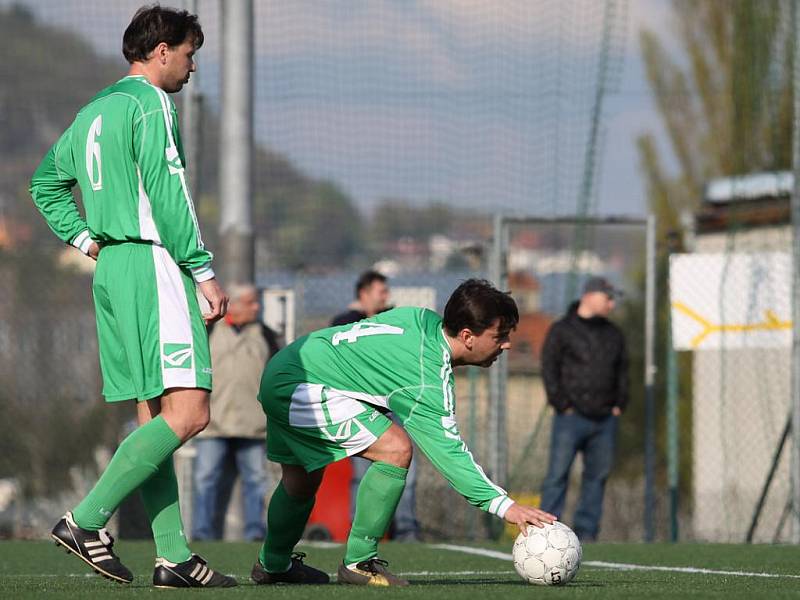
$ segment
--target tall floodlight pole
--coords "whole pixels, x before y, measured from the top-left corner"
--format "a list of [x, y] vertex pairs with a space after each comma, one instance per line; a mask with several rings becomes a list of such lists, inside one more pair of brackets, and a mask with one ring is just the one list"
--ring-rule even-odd
[[221, 115], [220, 175], [222, 270], [224, 283], [253, 283], [255, 277], [254, 254], [254, 241], [252, 224], [253, 126], [253, 23], [254, 12], [252, 0], [225, 0], [220, 3], [223, 27]]
[[[202, 99], [199, 89], [198, 69], [191, 77], [189, 82], [185, 85], [182, 93], [183, 99], [181, 114], [181, 136], [186, 162], [188, 168], [186, 174], [187, 184], [196, 204], [199, 200], [201, 192], [199, 185], [199, 175], [201, 168], [200, 134], [201, 130], [201, 103]], [[187, 11], [192, 14], [197, 14], [197, 0], [185, 0], [184, 5]]]
[[800, 0], [795, 0], [792, 4], [793, 32], [793, 95], [794, 107], [792, 149], [792, 167], [794, 179], [791, 201], [792, 239], [792, 338], [791, 370], [792, 382], [791, 388], [792, 436], [791, 484], [792, 490], [792, 541], [796, 544], [800, 543], [800, 301], [797, 296], [800, 292], [800, 38]]

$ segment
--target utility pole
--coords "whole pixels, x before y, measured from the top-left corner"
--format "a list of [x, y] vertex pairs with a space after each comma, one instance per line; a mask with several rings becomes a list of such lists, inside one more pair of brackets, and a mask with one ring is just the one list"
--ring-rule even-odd
[[223, 284], [242, 283], [253, 283], [255, 278], [252, 196], [253, 184], [253, 29], [254, 12], [252, 0], [226, 0], [220, 2], [223, 26], [221, 114], [220, 183], [221, 215], [220, 224]]

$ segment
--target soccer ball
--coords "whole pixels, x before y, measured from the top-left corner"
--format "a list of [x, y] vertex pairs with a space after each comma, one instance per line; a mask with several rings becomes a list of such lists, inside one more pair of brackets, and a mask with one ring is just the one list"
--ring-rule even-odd
[[546, 525], [542, 528], [529, 525], [526, 536], [520, 533], [513, 546], [513, 560], [516, 571], [528, 583], [540, 585], [563, 585], [571, 581], [578, 572], [582, 558], [582, 550], [579, 540], [573, 531], [561, 522], [556, 521], [551, 525]]

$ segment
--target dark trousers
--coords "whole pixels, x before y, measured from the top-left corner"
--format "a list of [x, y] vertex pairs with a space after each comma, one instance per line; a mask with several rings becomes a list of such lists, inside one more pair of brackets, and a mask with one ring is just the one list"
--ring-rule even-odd
[[618, 425], [618, 417], [610, 416], [597, 420], [589, 419], [577, 413], [556, 415], [553, 420], [548, 473], [543, 483], [541, 508], [561, 518], [564, 509], [571, 466], [578, 452], [582, 452], [584, 464], [580, 495], [574, 519], [573, 527], [577, 535], [584, 540], [592, 540], [597, 537], [601, 518], [605, 484], [613, 465]]

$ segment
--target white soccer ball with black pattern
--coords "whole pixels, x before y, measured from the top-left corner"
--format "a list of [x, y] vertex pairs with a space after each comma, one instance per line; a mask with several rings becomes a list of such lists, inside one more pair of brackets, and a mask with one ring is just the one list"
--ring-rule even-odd
[[582, 559], [582, 548], [576, 535], [569, 527], [557, 521], [550, 525], [546, 525], [541, 528], [529, 525], [526, 536], [520, 533], [513, 546], [513, 560], [516, 571], [528, 583], [540, 585], [563, 585], [569, 582], [577, 575]]

